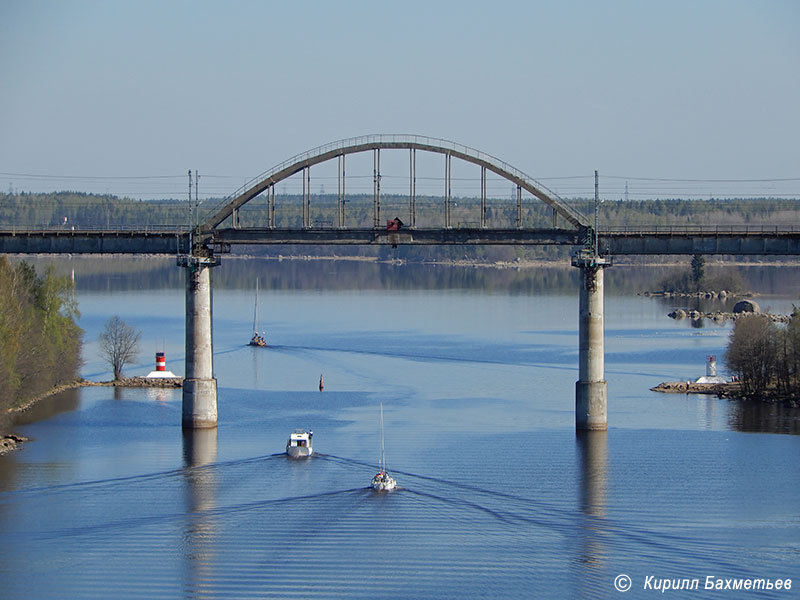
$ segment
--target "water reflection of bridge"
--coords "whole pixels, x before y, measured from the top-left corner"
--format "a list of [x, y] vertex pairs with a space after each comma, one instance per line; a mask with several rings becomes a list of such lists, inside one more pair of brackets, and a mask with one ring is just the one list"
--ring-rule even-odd
[[[187, 268], [186, 320], [186, 377], [183, 392], [183, 425], [191, 429], [217, 426], [217, 387], [213, 372], [210, 268], [219, 264], [219, 257], [236, 244], [385, 245], [567, 245], [575, 249], [571, 264], [581, 270], [579, 325], [579, 378], [576, 384], [576, 428], [581, 429], [607, 429], [606, 382], [604, 378], [604, 334], [603, 273], [614, 255], [665, 254], [800, 255], [800, 227], [656, 227], [644, 226], [598, 231], [598, 221], [580, 213], [543, 184], [508, 164], [485, 153], [453, 142], [420, 136], [382, 135], [348, 139], [325, 145], [289, 159], [253, 179], [213, 209], [203, 221], [184, 229], [165, 227], [102, 229], [19, 228], [0, 230], [0, 253], [138, 254], [178, 254], [180, 266]], [[408, 192], [403, 214], [407, 220], [399, 229], [383, 225], [381, 152], [408, 152]], [[443, 156], [443, 198], [436, 214], [419, 210], [417, 190], [417, 152]], [[348, 156], [366, 153], [373, 155], [371, 206], [357, 214], [348, 207], [346, 164]], [[337, 167], [337, 197], [334, 220], [314, 218], [310, 178], [311, 167], [334, 160]], [[473, 202], [459, 207], [452, 194], [452, 158], [478, 169], [479, 192]], [[301, 205], [280, 209], [275, 185], [298, 175], [302, 180]], [[514, 185], [514, 198], [498, 202], [487, 197], [487, 179], [490, 174]], [[263, 222], [243, 227], [241, 211], [258, 197], [266, 203]], [[532, 204], [544, 205], [551, 211], [547, 224], [541, 221], [541, 211], [531, 211]]]

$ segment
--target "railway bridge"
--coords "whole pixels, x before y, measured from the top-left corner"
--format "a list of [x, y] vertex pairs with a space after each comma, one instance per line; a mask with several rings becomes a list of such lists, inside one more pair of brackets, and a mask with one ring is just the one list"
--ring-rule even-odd
[[[183, 393], [182, 424], [187, 429], [212, 428], [217, 426], [217, 382], [213, 375], [210, 269], [236, 244], [380, 245], [565, 245], [573, 248], [571, 263], [582, 272], [579, 307], [579, 374], [575, 390], [575, 423], [578, 430], [605, 430], [607, 426], [607, 385], [604, 374], [604, 311], [603, 274], [615, 255], [704, 254], [743, 255], [800, 255], [800, 226], [714, 227], [628, 227], [599, 230], [596, 209], [594, 219], [576, 210], [545, 185], [506, 163], [480, 151], [448, 141], [421, 136], [375, 135], [339, 140], [291, 158], [251, 180], [212, 209], [202, 219], [187, 227], [111, 228], [0, 228], [0, 253], [141, 254], [174, 254], [186, 272], [186, 369]], [[408, 186], [403, 214], [406, 220], [384, 220], [387, 211], [381, 189], [381, 152], [408, 152]], [[372, 195], [366, 223], [348, 212], [346, 161], [352, 154], [372, 154]], [[435, 219], [420, 207], [417, 191], [417, 153], [441, 155], [444, 172], [442, 198]], [[310, 174], [312, 166], [335, 161], [338, 182], [334, 220], [314, 222]], [[478, 170], [480, 185], [467, 220], [462, 220], [464, 209], [452, 196], [452, 162], [454, 158]], [[282, 207], [275, 186], [298, 175], [302, 178], [301, 206]], [[515, 198], [498, 203], [487, 198], [487, 179], [491, 177], [512, 183]], [[266, 206], [262, 223], [243, 225], [242, 212], [256, 199]], [[545, 205], [549, 212], [548, 223], [530, 222], [530, 205]], [[489, 217], [491, 207], [506, 215], [505, 223]]]

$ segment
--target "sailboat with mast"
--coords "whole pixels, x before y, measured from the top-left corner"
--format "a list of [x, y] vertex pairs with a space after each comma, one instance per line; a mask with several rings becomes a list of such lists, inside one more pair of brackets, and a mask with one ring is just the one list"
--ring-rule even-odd
[[383, 413], [382, 401], [380, 407], [380, 429], [381, 447], [379, 472], [372, 478], [371, 485], [373, 490], [382, 492], [385, 491], [393, 491], [396, 487], [396, 480], [390, 476], [386, 467], [385, 455], [384, 438]]
[[254, 309], [253, 331], [253, 335], [249, 343], [250, 346], [266, 347], [266, 338], [258, 332], [258, 285], [259, 281], [257, 277], [256, 282], [256, 287]]

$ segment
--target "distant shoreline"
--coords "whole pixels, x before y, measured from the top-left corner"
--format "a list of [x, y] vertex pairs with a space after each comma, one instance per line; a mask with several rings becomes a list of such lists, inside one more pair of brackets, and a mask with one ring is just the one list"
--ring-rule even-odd
[[[568, 259], [517, 259], [510, 261], [484, 261], [472, 259], [417, 260], [411, 261], [404, 259], [387, 259], [374, 256], [324, 255], [299, 254], [268, 256], [245, 254], [220, 254], [226, 260], [310, 261], [328, 261], [361, 262], [383, 264], [427, 266], [425, 265], [506, 269], [511, 268], [562, 268], [571, 267]], [[755, 267], [764, 266], [779, 267], [783, 266], [792, 267], [800, 266], [800, 259], [789, 259], [785, 261], [765, 260], [738, 260], [708, 259], [705, 265], [719, 267]], [[648, 262], [641, 262], [629, 257], [616, 257], [612, 256], [615, 266], [646, 267], [675, 267], [684, 266], [689, 263], [690, 257], [667, 259], [660, 257], [658, 261]], [[96, 255], [73, 255], [57, 253], [39, 253], [37, 254], [9, 254], [17, 258], [35, 257], [50, 258], [67, 258], [71, 260], [94, 259]], [[175, 255], [159, 254], [110, 254], [106, 256], [162, 260], [173, 259]]]
[[[456, 259], [411, 261], [404, 259], [382, 259], [376, 256], [305, 255], [290, 255], [264, 256], [245, 254], [226, 254], [224, 259], [233, 259], [287, 261], [310, 261], [314, 260], [335, 261], [369, 262], [381, 264], [410, 265], [417, 265], [422, 266], [429, 265], [463, 267], [503, 268], [534, 268], [541, 267], [558, 268], [571, 267], [568, 259], [535, 259], [531, 260], [517, 259], [510, 261], [483, 261], [472, 259]], [[746, 266], [800, 266], [800, 259], [790, 259], [786, 261], [724, 260], [707, 260], [706, 266], [729, 266], [733, 267]], [[641, 267], [675, 267], [684, 266], [690, 262], [690, 256], [682, 259], [662, 260], [651, 262], [638, 262], [628, 257], [612, 257], [615, 265]], [[160, 255], [147, 255], [156, 257]]]

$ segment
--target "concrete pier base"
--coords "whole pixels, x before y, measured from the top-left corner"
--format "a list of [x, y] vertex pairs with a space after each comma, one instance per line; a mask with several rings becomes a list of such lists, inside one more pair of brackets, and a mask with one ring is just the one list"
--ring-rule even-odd
[[217, 382], [215, 378], [207, 379], [184, 379], [183, 386], [182, 411], [182, 425], [184, 429], [192, 429], [213, 428], [217, 427]]
[[604, 268], [611, 265], [610, 259], [591, 255], [578, 255], [573, 257], [572, 264], [581, 269], [582, 278], [579, 307], [579, 379], [576, 383], [575, 408], [576, 430], [607, 430], [607, 384], [604, 377]]
[[575, 408], [576, 429], [590, 431], [603, 431], [607, 430], [607, 381], [588, 382], [576, 381]]
[[187, 269], [186, 304], [186, 369], [183, 387], [182, 424], [184, 429], [213, 428], [217, 426], [217, 382], [213, 375], [212, 314], [210, 268], [218, 263], [214, 257], [184, 256], [179, 258], [179, 264]]

